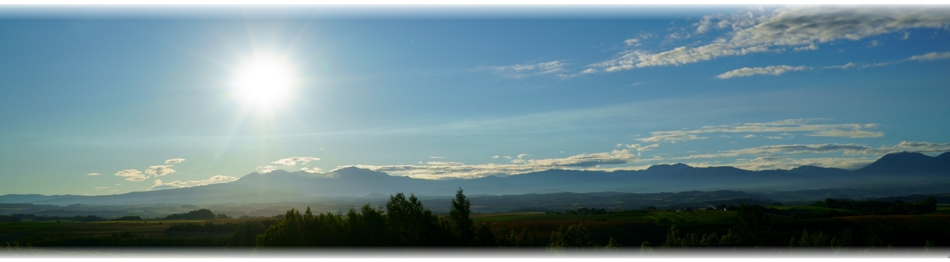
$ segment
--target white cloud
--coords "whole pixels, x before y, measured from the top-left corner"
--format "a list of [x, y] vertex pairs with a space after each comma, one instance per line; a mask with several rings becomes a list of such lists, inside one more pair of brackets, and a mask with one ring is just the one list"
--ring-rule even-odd
[[287, 166], [296, 166], [297, 163], [300, 162], [300, 164], [306, 164], [312, 161], [316, 161], [320, 160], [320, 158], [310, 157], [289, 157], [291, 158], [286, 158], [278, 160], [270, 163], [275, 164]]
[[494, 159], [498, 159], [499, 157], [500, 156], [496, 155], [490, 158]]
[[928, 54], [912, 56], [904, 60], [915, 61], [924, 61], [935, 60], [950, 59], [950, 52], [933, 52]]
[[483, 67], [476, 70], [487, 70], [501, 76], [515, 78], [520, 78], [530, 76], [553, 74], [563, 71], [566, 63], [556, 60], [555, 61], [543, 62], [535, 64], [528, 64], [526, 65], [518, 64], [507, 66]]
[[748, 134], [742, 137], [745, 139], [753, 138], [757, 137], [753, 134]]
[[443, 159], [447, 157], [443, 156], [431, 156], [428, 158], [433, 159]]
[[773, 145], [735, 150], [730, 150], [717, 153], [690, 155], [679, 159], [696, 159], [707, 158], [734, 157], [744, 155], [769, 155], [784, 154], [788, 155], [809, 154], [818, 154], [836, 152], [842, 152], [846, 154], [854, 154], [867, 152], [871, 148], [865, 145], [851, 144], [792, 144], [788, 145]]
[[764, 157], [759, 157], [748, 160], [738, 160], [732, 163], [721, 165], [715, 165], [695, 163], [691, 163], [687, 165], [699, 167], [710, 166], [730, 166], [742, 169], [755, 171], [762, 170], [774, 170], [779, 169], [786, 170], [796, 168], [802, 166], [814, 166], [830, 168], [851, 169], [856, 169], [867, 165], [877, 160], [873, 158], [842, 158], [838, 157], [814, 158], [788, 158], [769, 156]]
[[818, 46], [816, 44], [812, 43], [807, 46], [801, 47], [797, 47], [793, 48], [793, 51], [797, 52], [802, 51], [818, 50]]
[[630, 149], [636, 150], [638, 154], [638, 156], [643, 152], [651, 150], [656, 148], [660, 145], [658, 144], [652, 144], [644, 146], [640, 144], [627, 144], [629, 145], [623, 144], [617, 144], [617, 147], [624, 147]]
[[102, 174], [99, 173], [91, 173], [87, 174], [87, 176], [98, 176]]
[[[762, 52], [781, 51], [786, 47], [795, 48], [799, 50], [817, 49], [817, 44], [832, 42], [838, 40], [858, 40], [871, 36], [893, 33], [908, 29], [919, 28], [944, 28], [950, 25], [950, 17], [944, 10], [926, 7], [890, 7], [886, 8], [864, 7], [799, 7], [777, 10], [758, 16], [742, 16], [744, 25], [733, 26], [733, 32], [727, 37], [718, 39], [709, 44], [695, 47], [683, 46], [662, 52], [654, 53], [637, 50], [623, 52], [613, 59], [588, 65], [592, 68], [603, 68], [606, 73], [645, 67], [681, 65], [714, 59], [727, 56], [738, 56]], [[708, 30], [712, 23], [699, 22], [696, 32]], [[733, 21], [721, 22], [723, 28], [727, 26]]]
[[627, 149], [606, 152], [574, 155], [563, 158], [537, 159], [526, 160], [517, 158], [512, 161], [518, 163], [506, 164], [486, 164], [470, 165], [458, 162], [429, 162], [425, 165], [387, 165], [383, 166], [367, 165], [355, 165], [355, 167], [384, 172], [398, 176], [406, 176], [425, 179], [460, 178], [476, 178], [494, 175], [514, 175], [554, 169], [585, 170], [602, 170], [601, 165], [615, 165], [631, 163], [639, 159]]
[[529, 156], [531, 155], [523, 153], [516, 156], [518, 157], [515, 158], [522, 159], [524, 157]]
[[142, 181], [148, 178], [148, 176], [137, 170], [133, 169], [125, 169], [127, 170], [122, 170], [116, 173], [115, 176], [123, 177], [127, 181]]
[[661, 135], [654, 135], [650, 137], [644, 138], [639, 138], [634, 140], [646, 142], [669, 142], [674, 143], [682, 141], [694, 140], [701, 139], [706, 139], [706, 137], [701, 137], [691, 134], [665, 134]]
[[884, 146], [874, 149], [870, 149], [859, 153], [870, 154], [876, 154], [881, 155], [891, 153], [902, 152], [906, 151], [908, 152], [931, 153], [935, 153], [950, 152], [950, 143], [939, 143], [923, 142], [903, 141], [898, 144], [890, 147]]
[[731, 125], [707, 126], [697, 129], [691, 129], [651, 132], [651, 137], [635, 139], [640, 141], [661, 142], [673, 142], [686, 140], [701, 139], [696, 134], [713, 133], [784, 133], [801, 132], [808, 136], [833, 137], [860, 138], [871, 138], [884, 136], [884, 132], [872, 131], [866, 129], [875, 129], [878, 125], [873, 123], [865, 124], [809, 124], [807, 123], [822, 119], [790, 119], [778, 121], [759, 123], [748, 123]]
[[855, 67], [864, 68], [873, 67], [877, 67], [893, 65], [902, 63], [910, 61], [916, 61], [920, 62], [925, 61], [929, 61], [946, 59], [950, 59], [950, 52], [933, 52], [928, 54], [918, 55], [912, 56], [901, 60], [880, 62], [872, 63], [856, 63], [850, 62], [844, 65], [828, 66], [822, 67], [825, 69], [847, 69]]
[[339, 177], [339, 174], [332, 172], [323, 172], [323, 170], [317, 167], [309, 168], [304, 167], [304, 168], [299, 169], [302, 171], [310, 174], [311, 177], [333, 178], [335, 178]]
[[182, 158], [172, 158], [174, 159], [169, 159], [165, 161], [166, 166], [167, 165], [172, 164], [178, 164], [186, 160]]
[[163, 182], [159, 179], [154, 180], [154, 185], [147, 190], [163, 189], [176, 188], [180, 188], [198, 186], [232, 182], [237, 180], [240, 178], [235, 177], [220, 175], [216, 175], [204, 180], [188, 181], [182, 181], [178, 180], [166, 183]]
[[460, 166], [464, 165], [464, 163], [458, 162], [452, 162], [434, 161], [430, 161], [425, 163], [429, 165], [446, 166]]
[[633, 38], [627, 39], [623, 42], [627, 45], [630, 46], [634, 46], [634, 47], [642, 45], [643, 40], [651, 38], [655, 36], [654, 34], [641, 34]]
[[172, 169], [172, 165], [154, 165], [145, 170], [145, 173], [153, 177], [159, 177], [176, 172], [176, 170]]
[[829, 66], [823, 67], [826, 69], [847, 69], [852, 68], [858, 66], [858, 64], [851, 62], [850, 62], [843, 65]]
[[272, 172], [279, 169], [273, 166], [258, 166], [257, 171], [257, 173], [262, 174], [264, 174]]
[[322, 169], [318, 168], [319, 167], [315, 167], [309, 168], [306, 167], [299, 169], [304, 172], [313, 174], [316, 173], [323, 173]]
[[[850, 169], [859, 168], [876, 160], [885, 154], [901, 152], [937, 153], [950, 152], [950, 143], [911, 142], [903, 141], [896, 145], [873, 148], [867, 145], [853, 144], [806, 144], [774, 145], [725, 151], [717, 153], [692, 155], [676, 159], [699, 159], [729, 157], [737, 157], [747, 155], [756, 157], [752, 159], [737, 158], [733, 163], [724, 164], [690, 163], [691, 166], [732, 166], [743, 169], [752, 170], [777, 169], [789, 169], [804, 165]], [[859, 155], [864, 157], [838, 157], [808, 158], [790, 157], [793, 155], [824, 154], [840, 152], [844, 155]]]
[[780, 65], [776, 66], [758, 67], [753, 68], [745, 67], [746, 68], [737, 69], [718, 75], [717, 78], [722, 79], [726, 79], [734, 77], [742, 77], [749, 76], [766, 74], [778, 76], [787, 72], [796, 71], [800, 71], [809, 70], [810, 68], [803, 66], [797, 66]]

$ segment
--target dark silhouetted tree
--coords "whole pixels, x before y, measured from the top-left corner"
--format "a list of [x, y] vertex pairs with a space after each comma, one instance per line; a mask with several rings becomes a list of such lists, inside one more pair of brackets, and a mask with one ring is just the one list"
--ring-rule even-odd
[[466, 196], [463, 194], [463, 190], [459, 188], [454, 199], [451, 202], [450, 217], [454, 231], [460, 241], [463, 241], [459, 244], [469, 244], [464, 242], [473, 240], [473, 222], [470, 216], [470, 203]]
[[589, 232], [581, 225], [572, 225], [566, 228], [560, 226], [551, 236], [549, 242], [549, 247], [589, 247], [593, 245], [589, 237]]

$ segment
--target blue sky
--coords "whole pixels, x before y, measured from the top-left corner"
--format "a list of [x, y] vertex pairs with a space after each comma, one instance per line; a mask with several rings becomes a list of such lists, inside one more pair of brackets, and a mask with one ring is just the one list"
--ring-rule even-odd
[[[432, 179], [522, 173], [552, 169], [608, 170], [641, 169], [660, 163], [684, 163], [695, 166], [734, 166], [750, 170], [795, 168], [801, 164], [856, 169], [890, 152], [911, 151], [933, 155], [950, 150], [950, 85], [950, 9], [940, 6], [885, 8], [863, 7], [742, 6], [685, 8], [628, 6], [607, 8], [583, 7], [577, 13], [565, 8], [486, 8], [468, 12], [455, 8], [351, 8], [343, 11], [322, 7], [259, 10], [234, 8], [140, 9], [77, 9], [0, 8], [0, 175], [0, 194], [110, 194], [228, 182], [252, 172], [280, 169], [295, 171], [305, 169], [317, 177], [339, 167], [356, 166], [403, 176]], [[234, 86], [259, 56], [280, 60], [294, 80], [284, 96], [254, 107]]]

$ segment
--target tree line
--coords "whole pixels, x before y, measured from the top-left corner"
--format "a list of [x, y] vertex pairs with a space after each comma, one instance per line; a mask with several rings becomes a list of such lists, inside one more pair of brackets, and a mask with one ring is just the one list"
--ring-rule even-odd
[[819, 201], [813, 204], [816, 206], [855, 211], [862, 214], [873, 215], [896, 215], [923, 214], [935, 212], [937, 209], [937, 200], [932, 197], [928, 197], [921, 201], [911, 203], [907, 203], [901, 200], [896, 200], [893, 202], [868, 200], [837, 200], [828, 198], [824, 201]]
[[[195, 246], [268, 247], [395, 247], [484, 246], [507, 247], [604, 247], [593, 242], [590, 231], [582, 224], [563, 226], [545, 234], [524, 228], [519, 232], [496, 234], [488, 223], [475, 223], [472, 219], [469, 201], [460, 188], [452, 202], [448, 215], [443, 217], [435, 215], [414, 196], [401, 193], [394, 195], [382, 206], [375, 208], [368, 204], [357, 209], [352, 207], [345, 215], [331, 212], [315, 214], [308, 208], [302, 212], [292, 209], [281, 215], [279, 220], [252, 221], [239, 224], [180, 224], [169, 227], [165, 232], [166, 238], [149, 237], [127, 233], [99, 236], [34, 238], [16, 242], [15, 245], [38, 246]], [[682, 247], [771, 246], [810, 247], [886, 246], [891, 244], [903, 246], [938, 245], [950, 244], [946, 232], [928, 232], [928, 228], [914, 228], [910, 230], [881, 232], [855, 226], [842, 219], [793, 220], [776, 223], [770, 218], [779, 210], [740, 202], [736, 209], [736, 218], [729, 224], [686, 224], [670, 223], [665, 229], [665, 237], [656, 239], [660, 246], [669, 248]], [[929, 200], [902, 205], [898, 201], [887, 205], [864, 201], [826, 201], [829, 207], [870, 212], [863, 208], [868, 206], [904, 212], [933, 212], [936, 202]], [[580, 208], [572, 214], [599, 214], [605, 211], [597, 208]], [[605, 247], [620, 247], [618, 242], [611, 236]], [[633, 246], [650, 247], [650, 242], [624, 243]], [[188, 213], [215, 216], [209, 211], [196, 210]]]

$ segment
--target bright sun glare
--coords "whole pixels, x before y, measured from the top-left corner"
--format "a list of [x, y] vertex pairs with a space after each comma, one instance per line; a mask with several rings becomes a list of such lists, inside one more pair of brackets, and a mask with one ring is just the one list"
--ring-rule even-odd
[[235, 96], [246, 105], [257, 110], [269, 111], [290, 97], [297, 84], [297, 79], [291, 66], [286, 62], [274, 57], [260, 56], [247, 61], [239, 67], [233, 80], [232, 85], [233, 91]]

